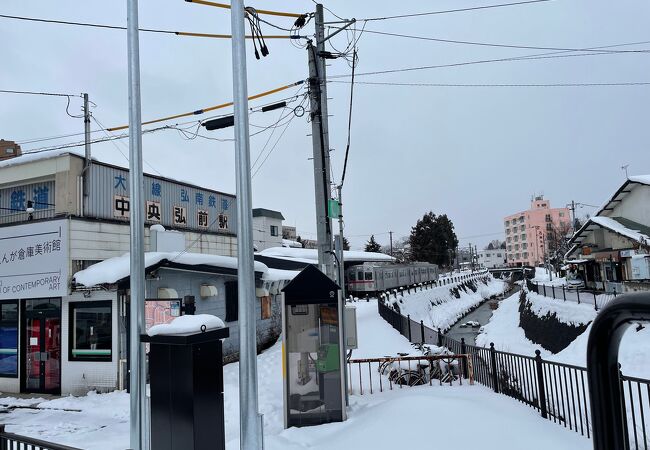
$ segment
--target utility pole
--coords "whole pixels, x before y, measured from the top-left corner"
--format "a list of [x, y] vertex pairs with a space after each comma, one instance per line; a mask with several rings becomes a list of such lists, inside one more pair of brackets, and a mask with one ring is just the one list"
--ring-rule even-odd
[[315, 196], [317, 227], [317, 244], [319, 268], [330, 278], [334, 279], [332, 251], [332, 240], [331, 221], [328, 215], [328, 203], [330, 199], [330, 167], [327, 110], [326, 78], [325, 59], [320, 55], [324, 48], [325, 38], [323, 8], [322, 4], [317, 4], [315, 16], [316, 40], [316, 47], [309, 41], [307, 46], [309, 65], [309, 86], [312, 132], [315, 190]]
[[[130, 356], [130, 450], [147, 450], [149, 442], [147, 429], [144, 425], [146, 421], [146, 363], [140, 338], [145, 331], [145, 275], [144, 252], [144, 187], [142, 157], [142, 141], [140, 75], [138, 16], [138, 0], [127, 0], [127, 22], [129, 118], [129, 161], [130, 227]], [[87, 97], [84, 97], [85, 116], [88, 112]]]
[[390, 241], [390, 254], [391, 258], [393, 255], [393, 240], [392, 235], [393, 237], [393, 232], [391, 231], [389, 231]]
[[237, 234], [238, 238], [237, 246], [238, 264], [237, 270], [238, 286], [240, 363], [239, 367], [240, 433], [240, 449], [245, 450], [263, 450], [263, 417], [259, 412], [258, 399], [255, 303], [254, 252], [253, 246], [249, 127], [245, 35], [245, 21], [243, 0], [232, 0], [231, 6], [232, 53], [233, 73], [233, 91], [236, 161]]
[[[84, 104], [83, 108], [84, 116], [84, 139], [85, 158], [83, 172], [83, 187], [84, 203], [86, 202], [89, 194], [90, 171], [90, 167], [92, 163], [91, 157], [90, 134], [90, 124], [91, 118], [89, 108], [89, 97], [87, 93], [83, 93]], [[81, 211], [83, 215], [83, 209]]]
[[339, 233], [338, 237], [339, 245], [335, 247], [337, 257], [338, 261], [338, 283], [341, 288], [342, 297], [345, 305], [346, 293], [345, 289], [344, 248], [343, 220], [342, 207], [342, 185], [337, 186], [339, 207], [338, 215], [339, 229]]
[[576, 206], [575, 201], [572, 200], [570, 209], [572, 212], [572, 227], [575, 233], [576, 229], [576, 219], [575, 214]]

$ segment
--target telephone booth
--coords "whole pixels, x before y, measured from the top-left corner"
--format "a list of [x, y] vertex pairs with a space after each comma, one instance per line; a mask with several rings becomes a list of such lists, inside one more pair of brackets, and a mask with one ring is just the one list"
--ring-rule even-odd
[[297, 427], [344, 421], [346, 417], [345, 404], [344, 375], [345, 353], [343, 345], [343, 335], [342, 322], [343, 306], [339, 286], [314, 266], [310, 265], [294, 278], [283, 290], [282, 300], [283, 324], [283, 363], [285, 428], [295, 426]]

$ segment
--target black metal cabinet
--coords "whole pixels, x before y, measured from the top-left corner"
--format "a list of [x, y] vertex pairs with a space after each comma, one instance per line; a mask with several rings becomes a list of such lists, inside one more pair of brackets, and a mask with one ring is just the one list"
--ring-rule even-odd
[[229, 330], [224, 328], [200, 333], [172, 335], [142, 336], [141, 341], [150, 343], [149, 365], [151, 404], [151, 448], [157, 450], [225, 450], [222, 339], [229, 336]]

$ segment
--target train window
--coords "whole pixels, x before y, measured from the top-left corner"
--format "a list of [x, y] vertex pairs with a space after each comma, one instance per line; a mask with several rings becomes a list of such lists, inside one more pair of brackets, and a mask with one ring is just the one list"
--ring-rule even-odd
[[362, 271], [359, 271], [357, 277], [357, 278], [359, 281], [363, 281], [364, 279], [364, 275]]
[[372, 274], [373, 276], [372, 272], [365, 272], [365, 280], [371, 280], [373, 279]]
[[355, 273], [353, 272], [349, 272], [348, 276], [350, 281], [355, 281]]

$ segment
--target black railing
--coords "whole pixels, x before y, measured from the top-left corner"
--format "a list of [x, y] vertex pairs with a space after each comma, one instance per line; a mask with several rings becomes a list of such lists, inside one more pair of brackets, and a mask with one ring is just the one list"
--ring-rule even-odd
[[11, 433], [5, 431], [5, 425], [0, 425], [0, 450], [80, 450], [80, 449], [68, 446], [48, 442]]
[[[446, 347], [453, 353], [470, 355], [475, 381], [492, 389], [496, 392], [509, 396], [537, 410], [541, 416], [589, 438], [593, 433], [591, 406], [586, 369], [582, 367], [545, 360], [541, 358], [539, 351], [533, 357], [495, 350], [493, 343], [489, 348], [465, 344], [464, 339], [458, 341], [445, 335], [439, 330], [434, 330], [401, 314], [379, 301], [378, 306], [380, 316], [412, 342]], [[618, 373], [625, 408], [623, 410], [628, 449], [632, 450], [650, 450], [650, 380], [630, 377]]]
[[[627, 328], [639, 322], [650, 322], [650, 294], [646, 293], [624, 295], [607, 306], [593, 322], [587, 346], [587, 356], [589, 387], [592, 400], [591, 409], [594, 421], [594, 450], [607, 450], [648, 449], [649, 443], [646, 420], [650, 398], [650, 385], [647, 380], [626, 377], [621, 375], [618, 360], [620, 343]], [[643, 404], [644, 390], [647, 396], [645, 405]]]
[[597, 311], [605, 306], [612, 300], [616, 298], [618, 294], [615, 288], [612, 293], [601, 292], [594, 290], [589, 290], [562, 285], [558, 286], [536, 283], [526, 279], [526, 287], [528, 291], [550, 298], [558, 300], [574, 302], [580, 304], [586, 304], [593, 305]]

